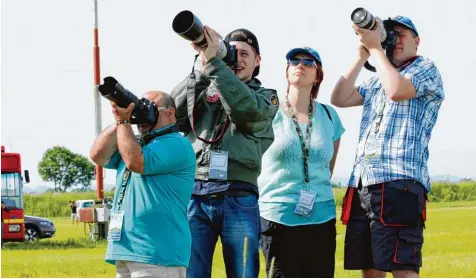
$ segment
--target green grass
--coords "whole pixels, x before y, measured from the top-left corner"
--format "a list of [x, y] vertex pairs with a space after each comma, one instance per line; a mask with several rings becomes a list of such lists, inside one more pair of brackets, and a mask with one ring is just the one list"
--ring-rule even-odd
[[[88, 192], [70, 193], [44, 193], [40, 195], [24, 195], [24, 205], [25, 215], [29, 215], [45, 217], [65, 217], [70, 216], [71, 210], [69, 206], [69, 201], [86, 200], [91, 199], [96, 200], [96, 193], [92, 191]], [[111, 197], [115, 194], [107, 191], [103, 193], [105, 197]]]
[[[2, 251], [2, 277], [115, 277], [115, 271], [114, 266], [104, 263], [104, 258], [106, 246], [105, 242], [90, 244], [86, 239], [83, 224], [73, 226], [68, 218], [52, 218], [57, 228], [57, 235], [51, 240], [43, 240], [35, 244], [24, 244], [7, 243]], [[423, 250], [423, 266], [421, 272], [421, 277], [473, 277], [476, 273], [476, 202], [457, 203], [429, 203], [427, 229], [425, 233], [425, 242]], [[360, 272], [343, 270], [343, 247], [345, 228], [339, 223], [337, 227], [336, 277], [360, 277]], [[214, 256], [213, 269], [213, 277], [226, 277], [220, 243], [218, 243]], [[263, 257], [261, 255], [261, 268], [260, 277], [265, 277]]]

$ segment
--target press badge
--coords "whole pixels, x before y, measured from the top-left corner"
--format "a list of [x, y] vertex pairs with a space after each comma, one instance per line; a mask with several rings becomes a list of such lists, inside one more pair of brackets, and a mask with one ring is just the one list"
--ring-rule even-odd
[[223, 180], [227, 180], [228, 155], [228, 151], [211, 151], [210, 154], [210, 159], [209, 178], [214, 179]]
[[316, 193], [311, 191], [300, 190], [300, 194], [298, 203], [295, 208], [294, 213], [304, 216], [310, 216], [313, 208], [315, 199], [316, 197]]
[[111, 212], [110, 221], [108, 235], [108, 241], [120, 241], [121, 239], [122, 226], [123, 226], [124, 211], [113, 211]]

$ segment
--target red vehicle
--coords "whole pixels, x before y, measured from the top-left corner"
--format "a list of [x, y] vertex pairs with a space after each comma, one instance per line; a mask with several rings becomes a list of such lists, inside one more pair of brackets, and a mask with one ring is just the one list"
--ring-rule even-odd
[[[23, 181], [21, 165], [21, 157], [19, 153], [13, 153], [5, 152], [4, 146], [1, 146], [1, 190], [2, 212], [2, 241], [25, 241], [25, 226], [23, 204]], [[24, 173], [26, 183], [30, 182], [29, 173], [26, 169]]]

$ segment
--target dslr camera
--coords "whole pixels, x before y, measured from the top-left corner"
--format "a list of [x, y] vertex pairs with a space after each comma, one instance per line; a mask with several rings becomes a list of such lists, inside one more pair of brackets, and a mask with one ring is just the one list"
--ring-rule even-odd
[[[392, 61], [393, 51], [396, 45], [397, 39], [397, 35], [395, 31], [391, 27], [384, 24], [380, 23], [380, 40], [382, 48], [386, 50], [386, 55], [389, 60]], [[372, 30], [375, 30], [377, 27], [377, 18], [365, 9], [361, 7], [354, 10], [351, 14], [351, 19], [354, 24], [361, 28]], [[371, 66], [367, 61], [364, 67], [368, 70], [375, 72], [375, 67]]]
[[104, 83], [98, 86], [98, 90], [103, 97], [111, 101], [121, 108], [126, 108], [132, 103], [136, 104], [132, 113], [131, 120], [131, 124], [149, 124], [155, 126], [159, 118], [159, 113], [157, 107], [155, 103], [145, 98], [140, 99], [128, 90], [121, 85], [114, 77], [109, 76], [104, 79]]
[[[202, 48], [206, 48], [208, 43], [204, 34], [204, 28], [202, 23], [199, 18], [190, 11], [184, 10], [177, 14], [174, 19], [172, 23], [172, 27], [175, 33], [176, 33], [185, 39]], [[237, 54], [236, 47], [231, 45], [223, 40], [219, 40], [219, 47], [218, 51], [217, 56], [221, 59], [228, 65], [235, 65], [237, 61]]]

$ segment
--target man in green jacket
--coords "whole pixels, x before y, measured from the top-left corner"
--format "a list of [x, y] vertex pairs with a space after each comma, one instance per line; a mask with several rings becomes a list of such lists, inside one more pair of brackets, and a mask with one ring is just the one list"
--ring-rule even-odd
[[200, 54], [201, 68], [176, 87], [171, 94], [177, 105], [177, 118], [180, 129], [192, 143], [196, 154], [197, 164], [194, 192], [188, 208], [188, 215], [192, 238], [192, 254], [186, 277], [211, 277], [212, 261], [216, 243], [219, 235], [223, 246], [224, 260], [228, 277], [259, 277], [259, 238], [260, 234], [257, 179], [261, 169], [261, 156], [273, 141], [272, 122], [278, 108], [278, 98], [275, 90], [263, 88], [257, 77], [261, 58], [258, 43], [255, 35], [246, 29], [237, 29], [228, 34], [224, 41], [230, 45], [236, 47], [237, 61], [234, 66], [228, 65], [217, 56], [220, 37], [214, 30], [206, 26], [203, 31], [208, 43], [206, 49], [193, 46]]

